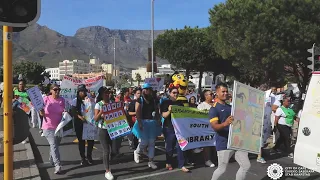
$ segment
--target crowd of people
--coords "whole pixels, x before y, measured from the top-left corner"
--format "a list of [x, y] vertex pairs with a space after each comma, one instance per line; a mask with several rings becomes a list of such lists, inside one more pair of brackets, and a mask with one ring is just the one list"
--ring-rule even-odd
[[[153, 160], [155, 155], [155, 142], [158, 136], [164, 136], [166, 155], [166, 170], [173, 170], [174, 161], [177, 161], [178, 167], [183, 172], [190, 172], [187, 165], [194, 165], [192, 154], [203, 152], [204, 165], [212, 168], [218, 165], [218, 168], [213, 172], [212, 180], [217, 180], [225, 172], [230, 159], [233, 154], [240, 167], [236, 175], [236, 180], [244, 180], [247, 172], [250, 167], [250, 163], [247, 152], [231, 150], [227, 149], [229, 126], [233, 121], [231, 114], [232, 93], [229, 93], [227, 85], [223, 83], [218, 84], [215, 88], [215, 93], [211, 90], [205, 90], [198, 95], [189, 97], [189, 107], [195, 108], [208, 111], [208, 119], [212, 128], [215, 132], [215, 146], [204, 147], [186, 151], [182, 151], [177, 142], [173, 125], [171, 121], [172, 105], [184, 106], [183, 102], [177, 101], [178, 93], [178, 88], [173, 86], [162, 92], [156, 92], [152, 90], [150, 84], [146, 83], [141, 87], [135, 87], [123, 88], [118, 95], [114, 89], [103, 87], [99, 89], [97, 95], [93, 92], [89, 92], [84, 84], [78, 85], [76, 97], [72, 102], [69, 110], [65, 99], [60, 96], [60, 87], [55, 84], [45, 87], [41, 86], [44, 102], [44, 108], [38, 112], [34, 109], [31, 109], [30, 117], [32, 126], [41, 128], [40, 134], [47, 139], [50, 146], [50, 161], [55, 168], [54, 174], [61, 174], [61, 164], [59, 148], [61, 137], [55, 135], [55, 131], [62, 118], [64, 112], [69, 112], [73, 118], [75, 132], [78, 139], [79, 152], [81, 160], [81, 165], [89, 165], [94, 163], [92, 156], [92, 152], [94, 144], [94, 140], [87, 141], [87, 151], [85, 151], [85, 140], [82, 140], [83, 124], [86, 120], [84, 117], [84, 101], [91, 101], [95, 103], [94, 110], [94, 121], [101, 122], [104, 120], [102, 108], [105, 105], [112, 102], [124, 102], [124, 106], [128, 122], [132, 129], [132, 133], [127, 136], [130, 149], [133, 150], [133, 161], [139, 164], [142, 160], [141, 155], [146, 154], [148, 158], [148, 167], [155, 169], [159, 168]], [[291, 102], [288, 97], [276, 95], [276, 88], [272, 88], [272, 92], [267, 96], [265, 106], [266, 106], [264, 119], [262, 148], [267, 147], [267, 141], [274, 133], [274, 143], [273, 152], [279, 152], [281, 143], [285, 145], [285, 151], [289, 157], [293, 157], [291, 146], [296, 134], [291, 132], [295, 127], [299, 117], [290, 107]], [[103, 162], [105, 169], [105, 179], [112, 180], [114, 178], [111, 172], [110, 161], [113, 157], [121, 155], [119, 151], [122, 141], [122, 137], [111, 141], [106, 127], [102, 123], [98, 123], [98, 137], [103, 150]], [[22, 79], [19, 83], [18, 88], [14, 89], [14, 97], [13, 101], [14, 107], [18, 104], [18, 98], [28, 99], [28, 95], [25, 88], [25, 83]], [[266, 163], [263, 152], [257, 157], [257, 162]], [[177, 159], [173, 159], [175, 149], [177, 153]], [[195, 91], [191, 90], [187, 92], [192, 95]]]

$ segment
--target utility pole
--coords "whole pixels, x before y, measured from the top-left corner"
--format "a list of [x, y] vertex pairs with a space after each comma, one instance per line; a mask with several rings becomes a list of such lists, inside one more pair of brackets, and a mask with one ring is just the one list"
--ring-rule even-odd
[[154, 0], [151, 0], [151, 54], [152, 62], [151, 60], [152, 72], [151, 76], [153, 79], [154, 75]]
[[114, 60], [113, 65], [113, 69], [114, 73], [113, 76], [115, 84], [115, 87], [117, 87], [116, 71], [116, 39], [118, 38], [114, 37], [113, 38], [114, 42], [113, 43], [113, 56], [114, 54], [113, 58], [113, 62]]

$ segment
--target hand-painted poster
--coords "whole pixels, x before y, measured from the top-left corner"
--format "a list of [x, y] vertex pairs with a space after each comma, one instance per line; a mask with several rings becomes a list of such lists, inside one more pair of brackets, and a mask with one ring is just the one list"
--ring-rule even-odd
[[259, 154], [260, 152], [262, 128], [263, 124], [264, 114], [265, 92], [261, 91], [236, 81], [234, 83], [234, 87], [232, 107], [232, 114], [234, 117], [234, 121], [230, 127], [229, 133], [228, 144], [228, 149], [240, 150], [248, 152], [255, 154]]
[[128, 123], [127, 124], [127, 119], [124, 110], [124, 104], [121, 102], [117, 102], [115, 103], [111, 103], [103, 106], [103, 110], [104, 118], [103, 127], [105, 127], [108, 131], [111, 140], [115, 139], [119, 137], [127, 135], [131, 133], [131, 129]]

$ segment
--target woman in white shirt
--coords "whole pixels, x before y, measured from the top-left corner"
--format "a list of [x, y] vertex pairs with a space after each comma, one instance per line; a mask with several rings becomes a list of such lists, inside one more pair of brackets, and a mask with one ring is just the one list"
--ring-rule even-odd
[[[209, 111], [212, 108], [213, 104], [212, 99], [213, 101], [213, 95], [214, 95], [211, 90], [204, 90], [203, 93], [203, 102], [199, 104], [197, 108], [200, 110], [205, 110]], [[214, 160], [216, 163], [217, 159], [217, 154], [215, 148], [216, 147], [205, 147], [203, 148], [204, 152], [204, 155], [205, 165], [209, 167], [215, 167], [215, 164], [211, 161], [211, 157], [213, 151], [214, 153]]]

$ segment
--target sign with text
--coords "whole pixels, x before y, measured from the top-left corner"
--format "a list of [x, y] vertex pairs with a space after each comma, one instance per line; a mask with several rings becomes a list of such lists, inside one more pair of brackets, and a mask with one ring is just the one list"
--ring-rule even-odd
[[68, 103], [71, 104], [72, 100], [77, 97], [76, 96], [77, 90], [77, 86], [81, 84], [85, 84], [89, 92], [92, 91], [94, 91], [97, 95], [98, 93], [99, 88], [103, 86], [103, 76], [99, 76], [94, 78], [86, 79], [80, 79], [72, 77], [66, 76], [63, 77], [61, 84], [61, 90], [60, 95], [65, 98]]
[[176, 137], [180, 147], [183, 151], [197, 148], [211, 146], [215, 146], [215, 133], [212, 128], [209, 121], [208, 116], [208, 111], [202, 111], [195, 108], [176, 106], [172, 106], [172, 111], [171, 115]]
[[246, 85], [236, 81], [234, 81], [234, 86], [232, 108], [232, 113], [231, 113], [234, 117], [234, 121], [231, 125], [229, 131], [228, 145], [228, 149], [239, 150], [249, 152], [255, 154], [259, 154], [261, 149], [262, 133], [262, 129], [264, 117], [265, 99], [265, 92], [259, 90]]
[[83, 126], [83, 130], [82, 139], [85, 140], [98, 140], [98, 127], [95, 126], [89, 123], [84, 123]]
[[71, 115], [67, 112], [64, 112], [63, 115], [62, 119], [55, 131], [55, 135], [57, 136], [64, 137], [72, 133], [73, 131], [73, 123]]
[[31, 101], [34, 108], [38, 111], [42, 110], [44, 106], [44, 103], [42, 95], [40, 89], [39, 90], [38, 86], [35, 86], [27, 90], [28, 95]]
[[118, 137], [124, 136], [131, 133], [131, 129], [128, 123], [127, 122], [126, 116], [124, 110], [124, 106], [123, 102], [115, 102], [117, 103], [112, 103], [104, 105], [102, 111], [103, 109], [104, 118], [103, 127], [106, 127], [107, 130], [111, 139], [112, 140], [117, 138]]
[[164, 78], [146, 78], [145, 81], [145, 83], [149, 83], [153, 90], [155, 90], [159, 92], [159, 91], [163, 91], [164, 89]]

